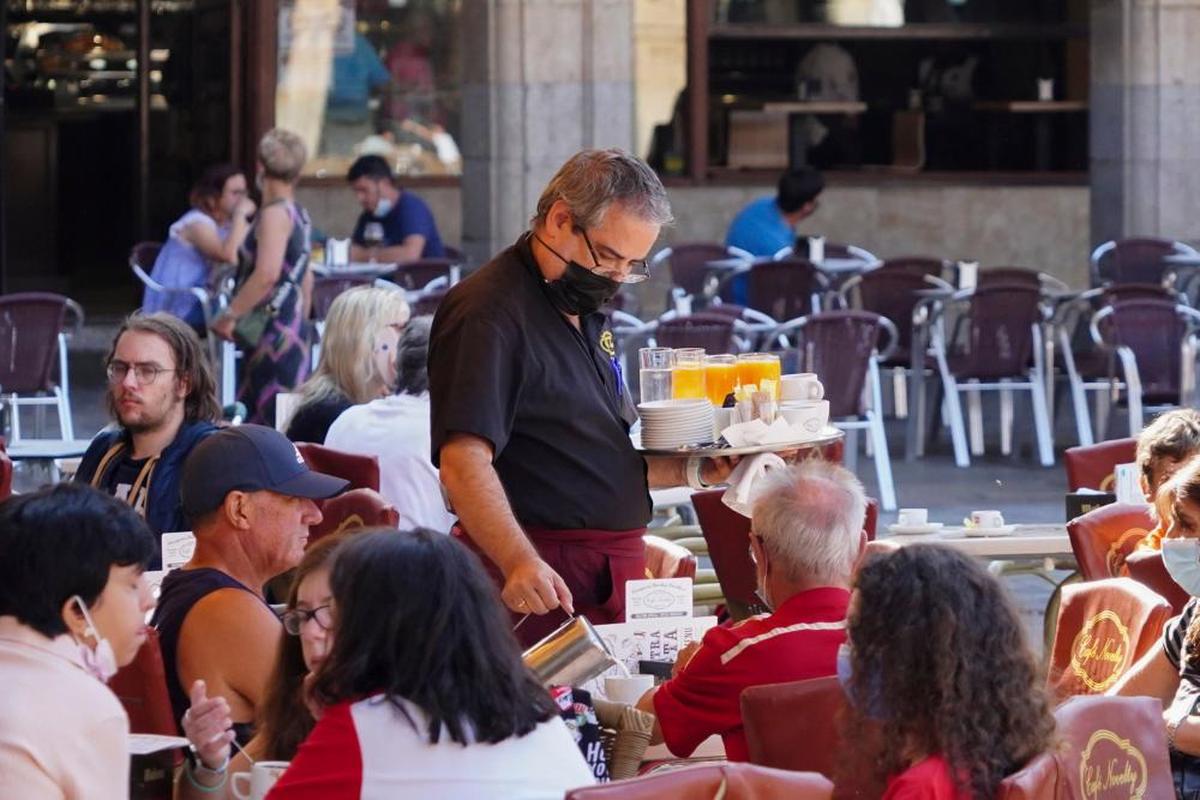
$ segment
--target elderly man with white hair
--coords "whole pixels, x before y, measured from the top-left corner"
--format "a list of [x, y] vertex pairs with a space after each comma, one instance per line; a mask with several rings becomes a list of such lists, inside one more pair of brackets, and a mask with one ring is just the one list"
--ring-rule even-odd
[[843, 467], [817, 460], [770, 474], [754, 503], [749, 548], [755, 561], [760, 597], [773, 611], [730, 626], [711, 629], [700, 642], [680, 652], [670, 680], [644, 694], [637, 706], [656, 715], [655, 741], [663, 740], [674, 755], [687, 758], [709, 735], [721, 734], [730, 761], [746, 761], [749, 756], [739, 706], [741, 692], [748, 687], [835, 675], [838, 649], [845, 641], [845, 618], [850, 598], [851, 576], [866, 540], [862, 528], [867, 503], [861, 483]]

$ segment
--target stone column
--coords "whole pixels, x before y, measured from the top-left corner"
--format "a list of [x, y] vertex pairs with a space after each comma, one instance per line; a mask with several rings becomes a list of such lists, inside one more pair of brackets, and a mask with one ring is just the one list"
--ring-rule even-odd
[[1090, 127], [1091, 238], [1093, 246], [1108, 239], [1136, 235], [1187, 238], [1197, 236], [1196, 211], [1200, 206], [1200, 61], [1196, 54], [1196, 42], [1200, 40], [1200, 0], [1091, 0], [1091, 62]]
[[474, 264], [482, 263], [511, 242], [525, 229], [543, 186], [562, 162], [580, 149], [591, 147], [633, 148], [632, 20], [634, 0], [476, 0], [464, 13], [463, 176], [462, 180], [463, 244]]

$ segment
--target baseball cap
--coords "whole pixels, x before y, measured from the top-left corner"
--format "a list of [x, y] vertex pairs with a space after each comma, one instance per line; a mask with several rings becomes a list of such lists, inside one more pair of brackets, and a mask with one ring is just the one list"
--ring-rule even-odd
[[221, 429], [207, 437], [194, 447], [184, 462], [181, 478], [181, 497], [184, 513], [192, 520], [220, 506], [229, 492], [267, 490], [283, 495], [313, 499], [326, 499], [344, 491], [349, 481], [309, 469], [296, 446], [277, 430], [260, 425], [244, 424]]

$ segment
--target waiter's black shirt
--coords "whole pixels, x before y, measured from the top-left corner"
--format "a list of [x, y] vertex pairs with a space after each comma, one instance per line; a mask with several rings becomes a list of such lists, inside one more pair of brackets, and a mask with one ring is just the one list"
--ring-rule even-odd
[[529, 528], [627, 530], [646, 526], [651, 513], [645, 462], [630, 444], [629, 428], [635, 418], [616, 360], [612, 336], [601, 313], [583, 317], [578, 331], [550, 302], [526, 235], [451, 290], [437, 311], [431, 334], [429, 353], [433, 462], [438, 464], [440, 449], [454, 431], [488, 439], [495, 452], [494, 465], [518, 521]]

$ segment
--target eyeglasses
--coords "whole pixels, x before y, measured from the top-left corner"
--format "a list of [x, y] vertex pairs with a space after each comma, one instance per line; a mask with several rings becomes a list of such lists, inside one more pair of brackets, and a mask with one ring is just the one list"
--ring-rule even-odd
[[328, 631], [332, 627], [333, 621], [332, 607], [327, 604], [311, 609], [291, 609], [283, 613], [282, 620], [285, 630], [289, 634], [295, 636], [300, 635], [303, 625], [310, 620], [315, 620], [321, 630]]
[[576, 229], [582, 236], [595, 264], [591, 271], [595, 274], [618, 283], [627, 284], [635, 284], [646, 280], [650, 275], [648, 263], [643, 259], [627, 259], [628, 270], [621, 270], [619, 262], [615, 263], [613, 259], [602, 260], [597, 254], [585, 230], [578, 227]]
[[132, 364], [118, 360], [112, 360], [107, 364], [106, 373], [109, 382], [115, 384], [123, 382], [131, 368], [132, 369], [137, 383], [142, 386], [153, 384], [157, 379], [160, 373], [167, 372], [173, 373], [181, 370], [165, 368], [153, 363], [141, 362]]

